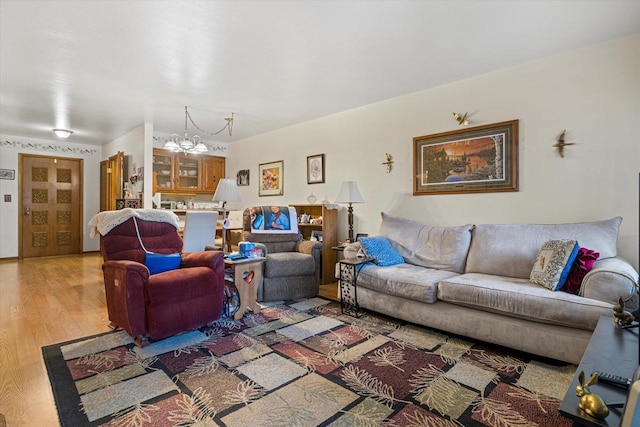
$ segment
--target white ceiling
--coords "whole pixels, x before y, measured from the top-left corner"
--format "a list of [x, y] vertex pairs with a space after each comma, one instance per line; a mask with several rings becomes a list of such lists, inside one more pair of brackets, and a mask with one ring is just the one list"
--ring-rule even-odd
[[112, 1], [84, 0], [66, 1], [0, 0], [0, 134], [53, 139], [52, 128], [59, 127], [75, 131], [68, 141], [103, 145], [145, 122], [153, 123], [155, 133], [181, 133], [184, 128], [184, 106], [188, 104], [191, 117], [203, 131], [216, 132], [233, 110], [236, 119], [233, 136], [207, 137], [189, 124], [189, 134], [197, 133], [209, 140], [232, 141], [520, 63], [590, 45], [640, 31], [640, 1], [491, 0], [423, 1], [168, 1]]

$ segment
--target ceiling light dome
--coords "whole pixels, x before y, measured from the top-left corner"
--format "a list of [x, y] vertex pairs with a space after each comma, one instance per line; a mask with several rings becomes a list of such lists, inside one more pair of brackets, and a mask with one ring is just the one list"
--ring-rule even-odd
[[68, 138], [72, 133], [73, 135], [73, 131], [65, 129], [61, 129], [55, 128], [57, 129], [53, 129], [53, 131], [57, 137], [62, 138]]

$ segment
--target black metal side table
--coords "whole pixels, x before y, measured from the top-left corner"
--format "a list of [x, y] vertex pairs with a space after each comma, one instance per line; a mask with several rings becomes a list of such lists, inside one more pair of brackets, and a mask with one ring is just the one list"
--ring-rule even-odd
[[368, 257], [359, 257], [355, 258], [346, 258], [338, 261], [339, 267], [339, 280], [340, 294], [342, 313], [350, 315], [354, 317], [360, 317], [361, 314], [357, 299], [357, 281], [361, 267], [365, 264], [374, 260], [374, 258]]

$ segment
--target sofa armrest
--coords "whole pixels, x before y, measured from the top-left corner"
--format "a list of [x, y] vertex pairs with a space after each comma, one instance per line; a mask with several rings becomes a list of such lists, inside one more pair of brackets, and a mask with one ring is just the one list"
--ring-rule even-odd
[[618, 298], [621, 297], [625, 298], [637, 292], [636, 285], [638, 278], [638, 274], [628, 262], [621, 258], [615, 257], [596, 261], [592, 270], [585, 275], [580, 288], [579, 295], [584, 297], [608, 302], [614, 305], [618, 303]]
[[360, 242], [355, 242], [349, 244], [344, 248], [343, 253], [344, 258], [355, 258], [362, 247]]
[[201, 267], [208, 267], [215, 270], [224, 269], [224, 252], [220, 251], [202, 251], [200, 252], [183, 252], [180, 268]]
[[261, 243], [259, 243], [255, 242], [255, 248], [258, 249], [262, 250], [263, 256], [266, 257], [268, 253], [267, 246]]
[[130, 332], [135, 337], [145, 335], [146, 331], [145, 316], [145, 286], [149, 278], [149, 269], [144, 265], [135, 261], [121, 260], [109, 260], [102, 265], [106, 299], [110, 321]]

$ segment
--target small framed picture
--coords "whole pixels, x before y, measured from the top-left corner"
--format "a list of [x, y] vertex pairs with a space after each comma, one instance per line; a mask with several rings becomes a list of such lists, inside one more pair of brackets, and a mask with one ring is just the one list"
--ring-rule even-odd
[[249, 168], [244, 170], [239, 170], [237, 173], [237, 186], [249, 186], [250, 184], [250, 172]]
[[275, 161], [275, 162], [259, 164], [259, 196], [283, 196], [283, 188], [284, 178], [283, 167], [284, 161]]
[[9, 169], [0, 169], [0, 179], [13, 180], [15, 179], [15, 170]]
[[311, 236], [310, 240], [313, 241], [317, 241], [322, 242], [323, 240], [322, 235], [322, 231], [317, 230], [313, 230], [311, 234]]
[[307, 156], [307, 183], [310, 184], [325, 183], [325, 154], [317, 154], [319, 155]]
[[364, 237], [368, 237], [368, 234], [362, 233], [357, 233], [355, 239], [356, 243], [357, 242], [361, 239], [360, 238]]

